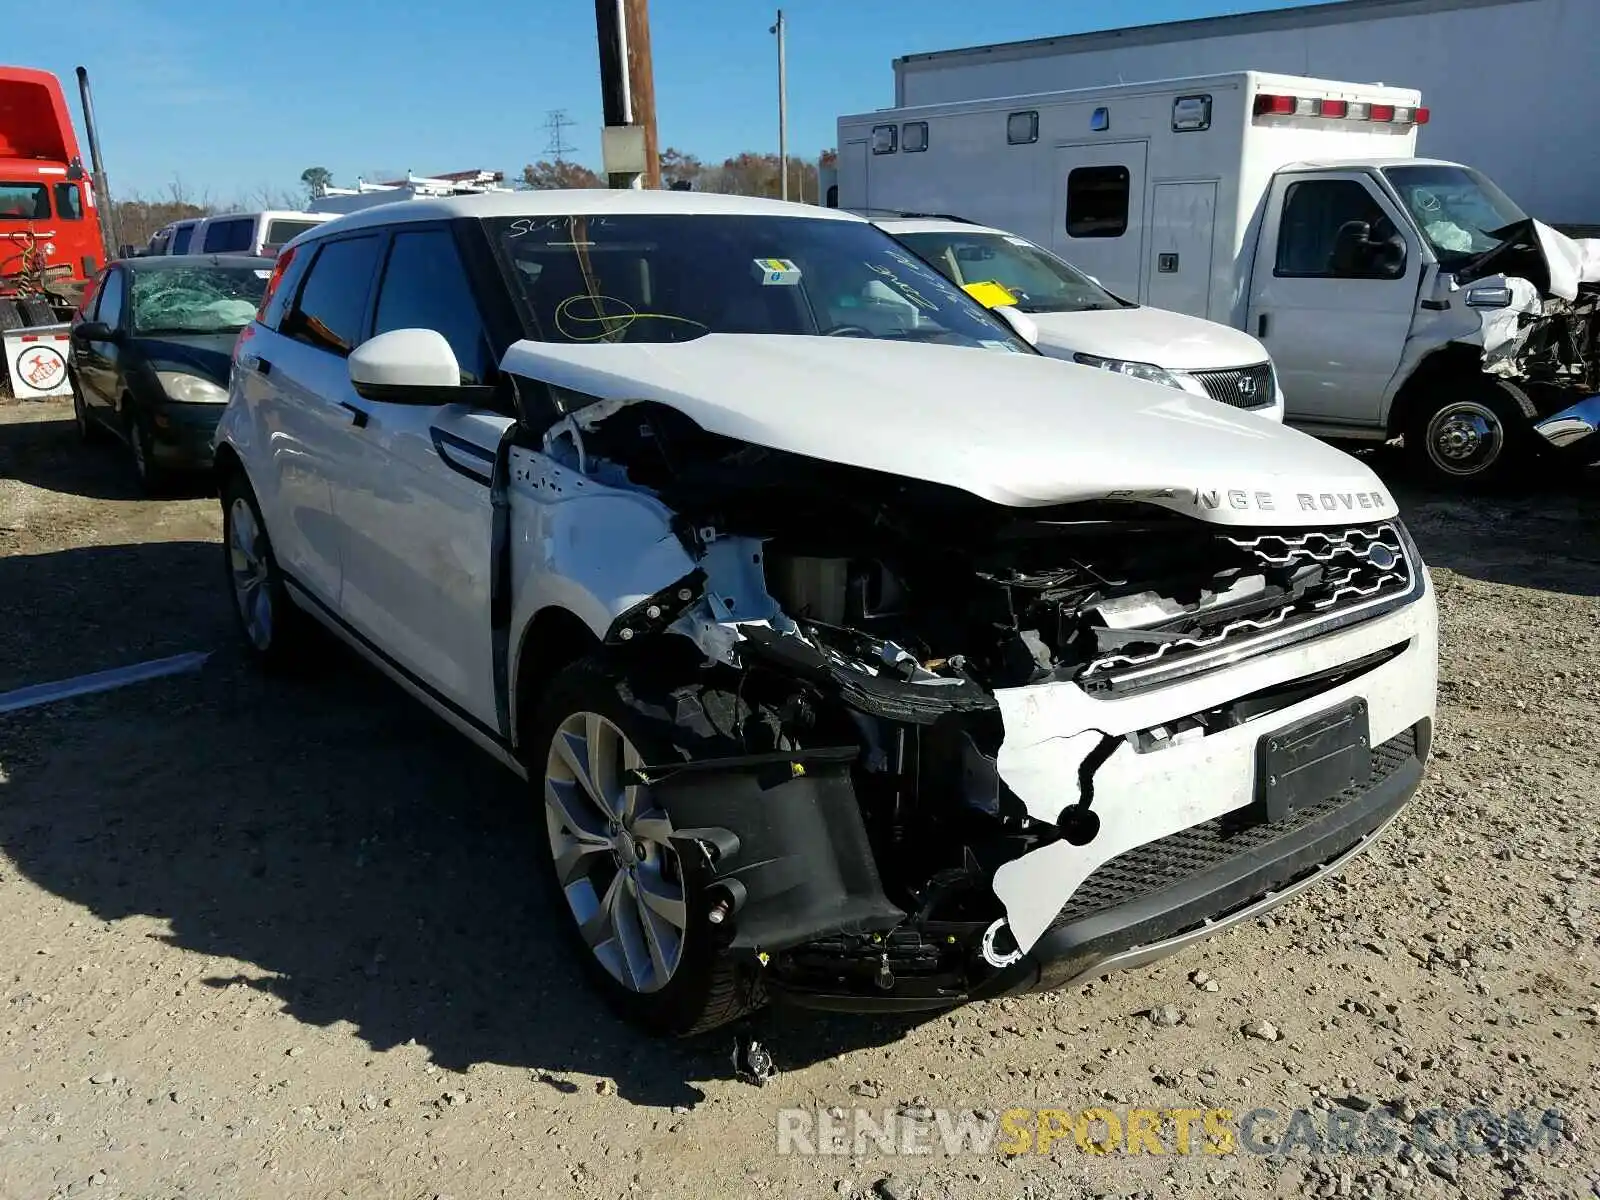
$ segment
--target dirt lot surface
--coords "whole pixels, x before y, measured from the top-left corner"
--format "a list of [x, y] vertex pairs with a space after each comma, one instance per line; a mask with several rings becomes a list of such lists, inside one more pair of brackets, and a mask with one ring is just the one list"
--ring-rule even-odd
[[[207, 497], [137, 500], [118, 449], [78, 447], [65, 405], [0, 405], [0, 692], [193, 649], [214, 652], [201, 671], [0, 717], [0, 1197], [177, 1197], [816, 1196], [971, 1197], [1456, 1196], [1590, 1199], [1600, 1161], [1600, 742], [1600, 497], [1592, 483], [1491, 503], [1416, 494], [1384, 460], [1436, 579], [1443, 619], [1440, 729], [1423, 791], [1378, 846], [1335, 883], [1155, 967], [1059, 994], [985, 1004], [915, 1022], [765, 1012], [747, 1027], [771, 1049], [779, 1072], [762, 1088], [732, 1077], [729, 1033], [671, 1045], [646, 1041], [596, 1006], [557, 939], [528, 863], [539, 852], [522, 786], [421, 708], [341, 652], [309, 680], [263, 681], [236, 653], [222, 590], [217, 503]], [[1068, 1136], [1046, 1154], [983, 1152], [914, 1154], [779, 1155], [779, 1109], [997, 1110], [1274, 1109], [1256, 1136], [1282, 1139], [1297, 1108], [1323, 1132], [1340, 1114], [1415, 1116], [1463, 1109], [1558, 1111], [1566, 1131], [1530, 1150], [1432, 1157], [1414, 1140], [1387, 1154], [1207, 1153], [1169, 1154], [1087, 1154]]]

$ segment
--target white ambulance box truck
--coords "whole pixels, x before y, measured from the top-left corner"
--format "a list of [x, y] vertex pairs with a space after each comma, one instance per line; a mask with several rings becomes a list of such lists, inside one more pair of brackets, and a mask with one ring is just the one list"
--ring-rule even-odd
[[1466, 165], [1415, 158], [1416, 129], [1430, 118], [1416, 90], [1252, 72], [887, 110], [838, 118], [839, 207], [951, 213], [1028, 236], [1130, 300], [1227, 323], [1262, 339], [1277, 367], [1289, 422], [1328, 438], [1381, 441], [1401, 434], [1423, 468], [1443, 483], [1484, 483], [1503, 478], [1545, 445], [1537, 427], [1570, 428], [1569, 410], [1600, 390], [1600, 243], [1573, 241], [1531, 219], [1487, 178]]

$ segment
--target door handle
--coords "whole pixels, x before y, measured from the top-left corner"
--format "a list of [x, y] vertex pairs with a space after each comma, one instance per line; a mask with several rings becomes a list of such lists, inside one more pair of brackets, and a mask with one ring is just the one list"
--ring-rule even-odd
[[352, 416], [351, 424], [358, 429], [367, 427], [369, 420], [368, 412], [348, 402], [340, 402], [339, 406], [349, 412]]
[[263, 376], [269, 375], [272, 369], [272, 365], [270, 361], [264, 358], [257, 356], [252, 356], [247, 359], [246, 364], [249, 368]]
[[1260, 313], [1258, 317], [1257, 337], [1262, 340], [1267, 336], [1269, 322], [1267, 313]]

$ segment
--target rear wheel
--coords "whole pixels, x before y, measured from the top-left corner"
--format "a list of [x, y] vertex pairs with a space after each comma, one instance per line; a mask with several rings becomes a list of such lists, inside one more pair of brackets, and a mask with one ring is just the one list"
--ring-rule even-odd
[[621, 701], [618, 675], [599, 658], [581, 660], [558, 675], [543, 702], [529, 746], [530, 779], [540, 791], [546, 849], [543, 871], [572, 945], [591, 981], [621, 1015], [652, 1033], [686, 1035], [729, 1023], [757, 1003], [726, 950], [716, 943], [703, 899], [671, 843], [672, 819], [653, 800], [648, 786], [628, 782], [624, 773], [647, 762], [678, 758], [663, 728]]
[[11, 331], [24, 328], [26, 323], [16, 303], [10, 299], [0, 298], [0, 332]]
[[237, 625], [250, 654], [267, 669], [280, 668], [297, 662], [306, 638], [305, 617], [289, 598], [257, 502], [241, 470], [233, 470], [222, 484], [224, 562]]
[[1530, 426], [1538, 413], [1528, 395], [1511, 382], [1484, 377], [1457, 385], [1441, 384], [1442, 394], [1420, 405], [1405, 431], [1406, 448], [1415, 466], [1436, 485], [1459, 488], [1484, 488], [1511, 482], [1529, 462], [1533, 450]]

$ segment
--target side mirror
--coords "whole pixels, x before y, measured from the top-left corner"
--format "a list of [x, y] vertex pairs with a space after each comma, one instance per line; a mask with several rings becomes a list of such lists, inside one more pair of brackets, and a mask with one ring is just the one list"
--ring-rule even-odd
[[348, 373], [358, 395], [376, 401], [434, 406], [452, 403], [461, 398], [461, 376], [459, 364], [448, 341], [436, 330], [414, 328], [396, 330], [381, 334], [360, 345], [348, 357]]
[[1011, 305], [1002, 305], [991, 310], [1008, 324], [1014, 332], [1031, 346], [1037, 346], [1040, 334], [1038, 327], [1031, 317]]
[[120, 339], [118, 331], [109, 325], [98, 321], [82, 322], [71, 329], [71, 338], [76, 341], [89, 343], [96, 342], [114, 342]]

